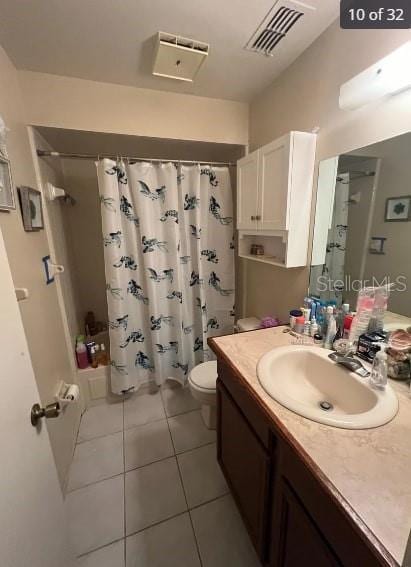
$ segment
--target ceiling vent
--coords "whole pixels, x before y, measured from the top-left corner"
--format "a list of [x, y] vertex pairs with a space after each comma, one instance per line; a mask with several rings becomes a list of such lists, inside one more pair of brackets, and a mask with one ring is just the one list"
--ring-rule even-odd
[[158, 32], [157, 41], [153, 70], [153, 75], [165, 77], [189, 82], [193, 82], [201, 66], [207, 58], [209, 50], [209, 44], [202, 42], [163, 32]]
[[297, 23], [303, 19], [307, 11], [315, 10], [314, 7], [298, 2], [277, 0], [277, 1], [265, 17], [246, 45], [244, 49], [269, 56], [272, 56], [275, 48], [293, 30]]

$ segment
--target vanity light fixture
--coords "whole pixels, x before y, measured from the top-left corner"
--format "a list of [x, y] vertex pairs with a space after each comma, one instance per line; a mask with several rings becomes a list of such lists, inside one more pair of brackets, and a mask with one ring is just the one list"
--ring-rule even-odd
[[407, 89], [411, 88], [411, 41], [408, 41], [388, 55], [343, 84], [340, 88], [339, 105], [342, 110], [354, 110], [381, 98], [388, 95], [393, 95]]

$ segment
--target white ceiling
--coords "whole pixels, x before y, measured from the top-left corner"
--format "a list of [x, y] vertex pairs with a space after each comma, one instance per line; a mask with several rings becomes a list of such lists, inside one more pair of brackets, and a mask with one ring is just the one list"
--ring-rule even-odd
[[[339, 0], [304, 0], [317, 9], [301, 24], [303, 17], [276, 49], [273, 58], [246, 51], [243, 47], [274, 3], [273, 0], [145, 0], [0, 0], [0, 42], [18, 69], [22, 69], [167, 91], [182, 92], [208, 97], [247, 101], [266, 86], [318, 37], [338, 15]], [[160, 30], [210, 43], [210, 54], [193, 84], [151, 76], [153, 58], [154, 36]]]

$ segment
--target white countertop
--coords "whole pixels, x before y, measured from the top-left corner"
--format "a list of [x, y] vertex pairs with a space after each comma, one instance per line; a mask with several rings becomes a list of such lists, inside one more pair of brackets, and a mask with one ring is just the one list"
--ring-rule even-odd
[[282, 332], [284, 327], [275, 328], [218, 337], [214, 339], [219, 348], [259, 396], [266, 407], [286, 428], [289, 433], [304, 450], [367, 527], [398, 563], [402, 562], [411, 528], [411, 399], [407, 383], [389, 381], [399, 397], [399, 412], [392, 421], [381, 427], [365, 430], [349, 430], [336, 428], [315, 422], [298, 415], [282, 406], [270, 397], [261, 386], [256, 375], [256, 363], [262, 355], [275, 347], [292, 344], [295, 339], [288, 334]]

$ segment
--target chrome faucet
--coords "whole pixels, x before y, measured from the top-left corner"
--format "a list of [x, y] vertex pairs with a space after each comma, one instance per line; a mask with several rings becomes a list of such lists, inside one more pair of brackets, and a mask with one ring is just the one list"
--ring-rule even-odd
[[353, 358], [354, 357], [340, 355], [334, 351], [327, 356], [332, 360], [337, 363], [345, 367], [352, 372], [364, 378], [369, 377], [370, 373], [358, 360]]

